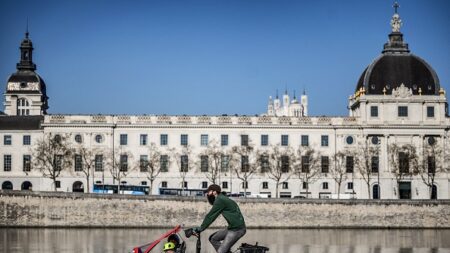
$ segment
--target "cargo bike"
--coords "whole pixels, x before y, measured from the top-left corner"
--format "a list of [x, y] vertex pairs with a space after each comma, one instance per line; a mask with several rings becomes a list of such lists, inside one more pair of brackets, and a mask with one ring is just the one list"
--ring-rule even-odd
[[[156, 240], [146, 244], [140, 246], [134, 247], [131, 253], [150, 253], [158, 252], [159, 248], [156, 246], [167, 239], [174, 238], [178, 238], [177, 246], [174, 251], [177, 253], [201, 253], [201, 233], [195, 233], [193, 229], [189, 228], [184, 230], [180, 224], [173, 229], [168, 231], [162, 235]], [[263, 246], [259, 246], [258, 243], [251, 245], [246, 243], [242, 243], [240, 247], [232, 253], [265, 253], [269, 251], [269, 248]], [[193, 249], [187, 250], [185, 241], [181, 235], [182, 232], [184, 232], [184, 237], [188, 239], [192, 237], [197, 237], [195, 252]]]

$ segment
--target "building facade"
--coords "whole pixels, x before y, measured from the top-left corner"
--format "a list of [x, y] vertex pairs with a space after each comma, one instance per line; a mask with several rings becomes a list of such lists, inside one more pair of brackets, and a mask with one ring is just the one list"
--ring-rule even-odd
[[[27, 31], [20, 47], [21, 55], [16, 72], [8, 79], [4, 96], [4, 115], [0, 115], [0, 182], [2, 189], [48, 191], [92, 191], [95, 184], [152, 185], [151, 194], [158, 194], [161, 188], [205, 189], [211, 182], [219, 183], [226, 192], [268, 197], [334, 198], [426, 199], [431, 198], [446, 199], [450, 198], [449, 156], [449, 137], [450, 121], [445, 91], [440, 85], [437, 74], [427, 62], [411, 53], [400, 32], [401, 20], [396, 12], [391, 21], [392, 30], [381, 54], [363, 72], [349, 101], [349, 117], [309, 117], [307, 95], [303, 94], [300, 102], [284, 93], [282, 106], [277, 96], [275, 100], [269, 99], [268, 112], [260, 116], [236, 116], [98, 115], [47, 115], [48, 101], [45, 82], [36, 72], [36, 66], [32, 60], [33, 47]], [[39, 145], [53, 139], [65, 142], [71, 153], [63, 159], [63, 154], [55, 153], [52, 163], [60, 169], [54, 178], [37, 169], [41, 158], [36, 151]], [[70, 160], [66, 164], [61, 159]]]

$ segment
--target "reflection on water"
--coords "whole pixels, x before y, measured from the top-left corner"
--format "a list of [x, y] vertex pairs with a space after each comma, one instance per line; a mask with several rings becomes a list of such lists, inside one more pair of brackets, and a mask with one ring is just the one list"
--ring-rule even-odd
[[[379, 230], [347, 229], [343, 230], [329, 229], [303, 229], [299, 230], [249, 230], [241, 242], [253, 243], [257, 242], [270, 248], [270, 253], [445, 253], [450, 253], [450, 230]], [[157, 229], [29, 229], [0, 229], [0, 252], [10, 253], [21, 252], [29, 252], [62, 253], [66, 252], [89, 253], [103, 253], [107, 252], [118, 253], [129, 252], [134, 246], [146, 243], [155, 239], [167, 230]], [[214, 230], [207, 230], [202, 235], [203, 252], [208, 253], [214, 252], [207, 239]], [[187, 239], [188, 252], [195, 252], [195, 239]], [[162, 252], [159, 247], [155, 252]]]

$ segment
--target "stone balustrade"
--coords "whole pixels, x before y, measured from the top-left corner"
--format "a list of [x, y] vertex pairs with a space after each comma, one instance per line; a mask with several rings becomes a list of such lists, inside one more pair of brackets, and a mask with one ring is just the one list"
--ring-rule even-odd
[[266, 116], [225, 115], [219, 116], [198, 116], [180, 115], [176, 116], [162, 115], [56, 115], [45, 115], [44, 124], [49, 125], [56, 125], [67, 124], [76, 125], [99, 124], [107, 124], [111, 125], [116, 124], [120, 126], [125, 125], [241, 125], [245, 126], [258, 125], [299, 126], [350, 126], [357, 125], [357, 119], [353, 117], [326, 117], [322, 116], [316, 117], [290, 117], [284, 116], [280, 117]]

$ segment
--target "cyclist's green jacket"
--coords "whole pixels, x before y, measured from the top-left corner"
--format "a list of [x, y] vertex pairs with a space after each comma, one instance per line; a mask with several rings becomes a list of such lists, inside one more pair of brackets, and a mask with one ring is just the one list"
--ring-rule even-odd
[[221, 213], [226, 220], [228, 224], [228, 230], [234, 230], [241, 229], [246, 227], [244, 219], [237, 204], [226, 196], [222, 194], [218, 194], [210, 211], [206, 216], [202, 224], [201, 225], [200, 230], [202, 231], [209, 227], [211, 223], [213, 223], [217, 217], [218, 217]]

